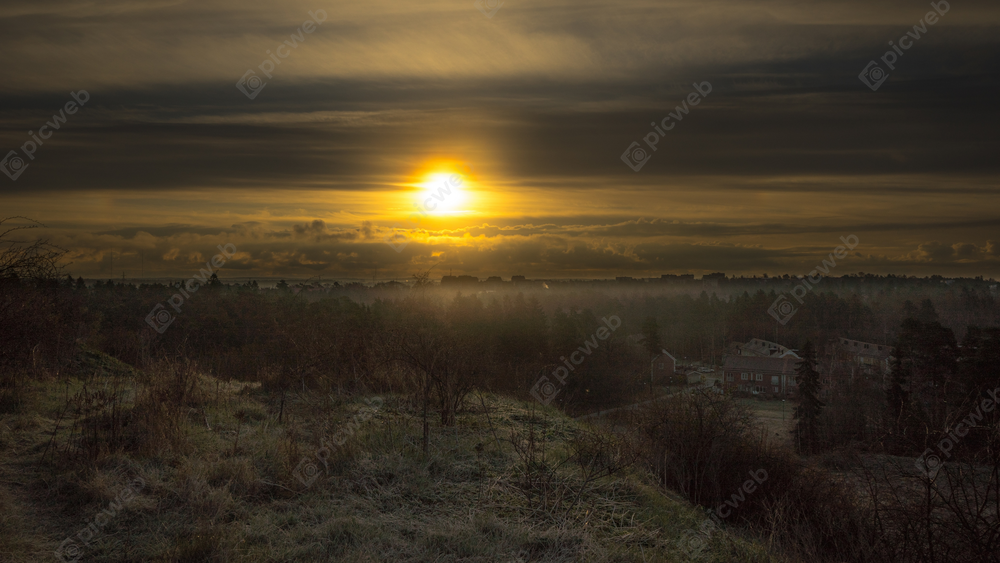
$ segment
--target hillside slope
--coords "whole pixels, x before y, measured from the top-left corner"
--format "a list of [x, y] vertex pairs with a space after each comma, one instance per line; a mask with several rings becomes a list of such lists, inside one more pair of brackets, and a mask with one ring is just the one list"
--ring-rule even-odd
[[30, 401], [17, 412], [0, 415], [0, 560], [7, 561], [346, 561], [521, 561], [773, 561], [764, 548], [721, 530], [707, 538], [690, 534], [704, 522], [704, 512], [660, 490], [636, 467], [615, 470], [628, 454], [602, 434], [554, 410], [495, 396], [471, 396], [452, 429], [431, 424], [427, 453], [423, 454], [421, 408], [404, 397], [366, 397], [346, 402], [320, 394], [281, 395], [264, 391], [259, 385], [217, 381], [188, 366], [166, 366], [152, 372], [91, 373], [69, 381], [38, 383]]

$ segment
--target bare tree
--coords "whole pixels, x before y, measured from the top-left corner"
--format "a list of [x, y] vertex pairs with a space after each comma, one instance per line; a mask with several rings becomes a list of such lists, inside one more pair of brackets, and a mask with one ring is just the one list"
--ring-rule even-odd
[[[15, 216], [0, 219], [0, 280], [28, 280], [36, 282], [54, 280], [60, 275], [59, 260], [66, 254], [66, 250], [52, 244], [46, 240], [29, 241], [18, 238], [13, 234], [20, 231], [40, 228], [45, 225], [25, 217]], [[27, 224], [11, 224], [18, 219], [29, 222]]]

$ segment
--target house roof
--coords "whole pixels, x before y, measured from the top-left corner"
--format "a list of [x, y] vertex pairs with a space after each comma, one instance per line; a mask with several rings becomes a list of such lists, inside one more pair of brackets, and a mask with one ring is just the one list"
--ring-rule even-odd
[[786, 374], [794, 374], [796, 366], [799, 362], [799, 358], [787, 357], [780, 358], [776, 357], [744, 356], [733, 355], [725, 357], [724, 370], [737, 371], [761, 371], [778, 372]]
[[792, 356], [799, 359], [799, 357], [795, 350], [786, 347], [777, 343], [758, 338], [754, 338], [746, 343], [731, 342], [727, 350], [728, 352], [740, 355], [752, 355], [768, 357], [775, 357]]

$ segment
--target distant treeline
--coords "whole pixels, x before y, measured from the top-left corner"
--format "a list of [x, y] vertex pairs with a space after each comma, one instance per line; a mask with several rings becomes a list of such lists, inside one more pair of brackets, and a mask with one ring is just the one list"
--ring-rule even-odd
[[639, 391], [648, 381], [649, 352], [643, 345], [643, 324], [655, 319], [661, 345], [681, 360], [719, 363], [728, 343], [762, 337], [793, 348], [841, 337], [894, 346], [904, 330], [905, 302], [931, 300], [942, 328], [963, 339], [968, 326], [993, 326], [999, 317], [996, 298], [983, 284], [861, 284], [851, 292], [826, 279], [826, 292], [807, 292], [793, 317], [783, 326], [767, 313], [779, 294], [761, 289], [724, 294], [664, 287], [656, 290], [630, 284], [602, 289], [577, 286], [549, 289], [482, 291], [470, 293], [423, 284], [414, 287], [334, 288], [319, 286], [262, 290], [254, 283], [226, 284], [214, 276], [175, 307], [170, 298], [184, 288], [159, 284], [139, 285], [109, 281], [89, 285], [66, 276], [58, 280], [22, 280], [8, 276], [2, 284], [0, 368], [19, 369], [45, 361], [57, 365], [71, 359], [76, 343], [84, 343], [139, 367], [163, 356], [184, 355], [224, 378], [255, 379], [265, 375], [298, 381], [299, 386], [351, 387], [393, 384], [408, 368], [398, 348], [425, 330], [437, 330], [458, 340], [437, 342], [446, 351], [468, 350], [468, 368], [485, 388], [525, 394], [539, 377], [550, 374], [600, 326], [604, 317], [618, 316], [623, 324], [575, 369], [555, 403], [579, 409], [611, 404]]

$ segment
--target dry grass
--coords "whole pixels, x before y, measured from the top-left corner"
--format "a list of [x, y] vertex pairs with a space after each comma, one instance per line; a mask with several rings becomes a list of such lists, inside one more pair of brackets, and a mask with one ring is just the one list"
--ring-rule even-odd
[[791, 430], [794, 426], [793, 414], [796, 403], [792, 400], [785, 400], [784, 404], [779, 400], [767, 400], [745, 399], [741, 401], [750, 408], [760, 423], [767, 431], [768, 436], [776, 442], [789, 446], [793, 445]]
[[[583, 483], [579, 464], [569, 460], [583, 427], [560, 412], [493, 396], [459, 413], [454, 428], [433, 427], [428, 455], [422, 454], [419, 409], [404, 397], [384, 397], [379, 401], [312, 395], [286, 395], [282, 422], [278, 422], [280, 399], [254, 385], [221, 383], [189, 366], [166, 366], [148, 373], [91, 373], [88, 386], [117, 385], [121, 395], [122, 442], [82, 456], [79, 433], [63, 414], [58, 433], [52, 434], [68, 399], [81, 391], [83, 382], [38, 384], [35, 412], [0, 416], [0, 561], [48, 561], [66, 538], [100, 519], [99, 531], [82, 550], [82, 560], [111, 562], [266, 561], [687, 561], [676, 545], [682, 531], [702, 523], [703, 514], [678, 497], [664, 493], [638, 468]], [[558, 480], [579, 499], [555, 512], [528, 501], [518, 483], [520, 460], [510, 439], [526, 436], [530, 429], [556, 470]], [[774, 561], [762, 546], [725, 532], [715, 533], [701, 561]], [[304, 458], [322, 470], [308, 485], [299, 480]], [[329, 446], [324, 467], [315, 454], [323, 444]], [[123, 506], [109, 518], [97, 516], [117, 503]]]

